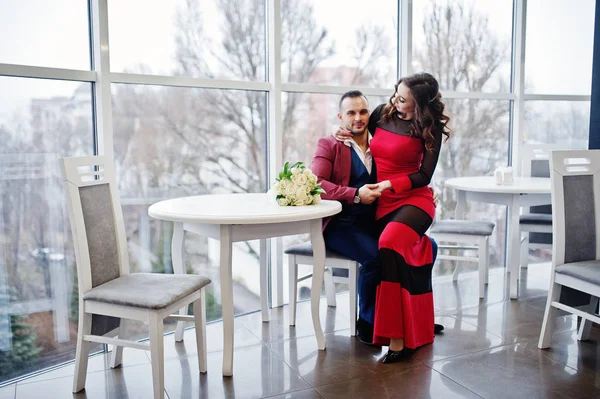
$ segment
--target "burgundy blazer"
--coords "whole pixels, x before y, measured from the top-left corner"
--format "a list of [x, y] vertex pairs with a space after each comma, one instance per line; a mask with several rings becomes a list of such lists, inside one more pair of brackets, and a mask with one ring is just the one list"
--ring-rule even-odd
[[[333, 136], [330, 136], [319, 139], [316, 151], [312, 160], [311, 170], [316, 175], [321, 186], [326, 192], [326, 194], [321, 195], [323, 199], [340, 201], [343, 204], [353, 204], [354, 196], [356, 192], [356, 188], [348, 186], [350, 181], [351, 167], [351, 148], [346, 145], [342, 142], [338, 141]], [[323, 230], [324, 230], [331, 218], [325, 218], [323, 221]]]

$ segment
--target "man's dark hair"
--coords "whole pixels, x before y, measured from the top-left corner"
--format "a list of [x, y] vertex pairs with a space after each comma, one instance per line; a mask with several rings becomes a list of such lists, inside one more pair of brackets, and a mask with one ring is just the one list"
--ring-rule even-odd
[[368, 105], [368, 100], [364, 94], [361, 91], [357, 90], [352, 90], [343, 94], [339, 102], [338, 109], [341, 110], [341, 106], [343, 101], [347, 98], [363, 97], [367, 102]]

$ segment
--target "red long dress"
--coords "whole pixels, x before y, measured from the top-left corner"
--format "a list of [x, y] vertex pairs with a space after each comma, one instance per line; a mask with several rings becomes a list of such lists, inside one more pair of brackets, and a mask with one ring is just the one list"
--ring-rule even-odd
[[[440, 129], [435, 128], [433, 132], [435, 138], [432, 152], [426, 152], [422, 138], [410, 137], [409, 132], [411, 122], [398, 119], [390, 121], [381, 121], [382, 105], [371, 114], [370, 129], [374, 133], [370, 148], [377, 167], [378, 181], [390, 180], [393, 190], [386, 190], [378, 200], [376, 219], [380, 220], [389, 214], [393, 217], [384, 227], [379, 240], [379, 254], [382, 265], [382, 281], [377, 289], [377, 293], [373, 343], [388, 345], [390, 338], [405, 338], [405, 347], [414, 348], [433, 342], [434, 311], [431, 278], [433, 259], [431, 241], [424, 233], [432, 222], [435, 215], [435, 207], [432, 192], [428, 185], [438, 160], [442, 134]], [[414, 212], [414, 217], [406, 218], [395, 216], [391, 213], [406, 205], [422, 210]]]

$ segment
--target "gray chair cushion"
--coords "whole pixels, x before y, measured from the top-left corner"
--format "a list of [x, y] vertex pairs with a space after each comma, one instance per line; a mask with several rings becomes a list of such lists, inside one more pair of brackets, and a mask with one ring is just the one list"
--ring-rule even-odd
[[596, 285], [600, 285], [600, 260], [591, 260], [589, 261], [584, 261], [564, 264], [555, 268], [555, 273], [576, 278]]
[[436, 222], [429, 231], [432, 234], [438, 233], [443, 234], [458, 234], [480, 236], [490, 236], [492, 233], [495, 226], [494, 222], [486, 221], [456, 220], [442, 220]]
[[[296, 255], [313, 256], [313, 251], [311, 242], [307, 242], [305, 243], [299, 244], [289, 247], [283, 251], [284, 253], [292, 255]], [[330, 250], [326, 250], [326, 258], [332, 258], [344, 260], [352, 260], [336, 252]]]
[[107, 303], [147, 309], [162, 309], [207, 285], [211, 282], [208, 278], [197, 275], [180, 275], [149, 273], [134, 273], [117, 278], [92, 289], [83, 296], [83, 300], [92, 300]]
[[529, 213], [527, 214], [520, 215], [520, 224], [544, 225], [552, 226], [552, 214], [543, 214]]

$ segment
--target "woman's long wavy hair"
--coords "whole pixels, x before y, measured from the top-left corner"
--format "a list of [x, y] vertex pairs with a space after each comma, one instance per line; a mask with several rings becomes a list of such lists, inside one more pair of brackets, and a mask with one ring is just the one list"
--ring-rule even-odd
[[394, 122], [393, 116], [397, 111], [393, 101], [398, 90], [399, 85], [403, 83], [408, 87], [414, 100], [415, 104], [413, 121], [409, 132], [411, 137], [418, 137], [422, 139], [427, 151], [431, 153], [434, 140], [432, 129], [435, 127], [439, 128], [446, 137], [446, 141], [450, 136], [451, 130], [448, 126], [449, 117], [444, 114], [445, 105], [441, 101], [441, 95], [438, 82], [431, 74], [423, 72], [400, 78], [395, 87], [394, 92], [384, 108], [383, 113], [382, 121]]

